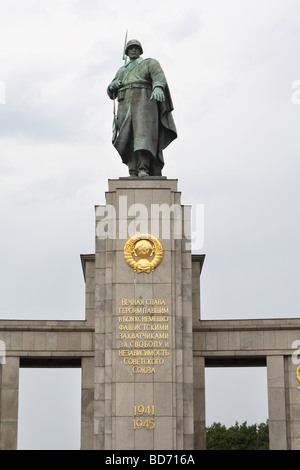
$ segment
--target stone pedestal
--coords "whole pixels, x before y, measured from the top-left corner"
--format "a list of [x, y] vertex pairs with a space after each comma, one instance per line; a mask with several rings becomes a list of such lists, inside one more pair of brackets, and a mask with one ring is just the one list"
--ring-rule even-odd
[[[95, 449], [193, 449], [193, 359], [192, 336], [192, 268], [189, 238], [190, 210], [181, 206], [180, 194], [177, 190], [177, 180], [168, 180], [163, 178], [109, 180], [109, 190], [106, 194], [106, 206], [96, 206], [95, 304]], [[163, 254], [161, 262], [149, 272], [127, 264], [124, 255], [124, 246], [132, 236], [136, 240], [139, 235], [150, 240], [157, 239], [162, 246]], [[132, 265], [137, 258], [132, 254]]]

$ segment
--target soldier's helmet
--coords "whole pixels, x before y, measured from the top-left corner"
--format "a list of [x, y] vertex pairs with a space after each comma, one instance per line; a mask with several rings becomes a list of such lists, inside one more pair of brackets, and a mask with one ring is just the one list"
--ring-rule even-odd
[[141, 43], [138, 40], [134, 39], [133, 40], [129, 40], [126, 45], [125, 54], [128, 55], [127, 52], [128, 52], [128, 48], [131, 46], [135, 45], [139, 47], [141, 51], [141, 54], [143, 54], [143, 51]]

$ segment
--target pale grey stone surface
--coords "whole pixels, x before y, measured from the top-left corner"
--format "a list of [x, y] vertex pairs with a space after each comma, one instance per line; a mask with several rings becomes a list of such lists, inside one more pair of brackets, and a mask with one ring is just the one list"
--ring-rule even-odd
[[[267, 366], [268, 378], [270, 449], [299, 449], [300, 427], [300, 392], [296, 374], [297, 365], [292, 360], [293, 342], [300, 339], [300, 319], [232, 320], [201, 320], [200, 305], [200, 278], [204, 255], [191, 255], [184, 240], [175, 239], [174, 220], [171, 216], [170, 239], [161, 240], [164, 250], [163, 261], [154, 272], [137, 274], [125, 263], [123, 251], [127, 235], [120, 240], [95, 240], [96, 255], [85, 255], [81, 258], [86, 286], [86, 321], [28, 321], [0, 320], [0, 340], [5, 343], [6, 363], [0, 366], [0, 449], [15, 449], [17, 444], [19, 368], [24, 361], [59, 360], [80, 359], [82, 371], [81, 449], [205, 449], [205, 365], [257, 364]], [[136, 299], [164, 299], [169, 309], [168, 356], [164, 358], [164, 364], [156, 367], [156, 373], [133, 374], [131, 366], [125, 365], [120, 355], [119, 318], [118, 308], [123, 298]], [[151, 204], [180, 204], [180, 193], [177, 188], [177, 180], [156, 179], [136, 180], [109, 180], [109, 190], [106, 194], [106, 204], [114, 204], [119, 221], [125, 221], [124, 214], [119, 208], [120, 197], [126, 198], [128, 207], [135, 203], [145, 204], [150, 214]], [[133, 430], [133, 407], [140, 404], [155, 406], [155, 427], [152, 431], [145, 428]], [[95, 208], [96, 224], [100, 219], [100, 205]], [[141, 219], [140, 224], [149, 223], [149, 219]], [[130, 224], [134, 218], [130, 215], [126, 223]]]
[[[161, 448], [178, 449], [190, 444], [190, 437], [193, 433], [193, 395], [184, 384], [192, 384], [192, 277], [191, 254], [187, 252], [181, 254], [181, 243], [174, 243], [173, 216], [168, 230], [161, 224], [160, 234], [170, 234], [171, 238], [159, 237], [164, 249], [163, 261], [152, 273], [136, 273], [125, 263], [123, 250], [130, 233], [124, 238], [124, 224], [122, 228], [123, 238], [96, 244], [96, 285], [99, 293], [96, 298], [96, 319], [105, 316], [106, 320], [102, 325], [103, 329], [96, 330], [96, 344], [106, 356], [110, 354], [111, 361], [104, 364], [104, 373], [97, 372], [97, 377], [112, 385], [111, 393], [105, 399], [104, 417], [112, 417], [113, 426], [102, 430], [106, 437], [105, 444], [117, 449]], [[155, 373], [133, 373], [132, 367], [123, 363], [123, 358], [118, 355], [120, 345], [118, 308], [122, 302], [122, 298], [137, 299], [164, 299], [169, 310], [167, 350], [169, 355], [164, 358], [164, 364], [155, 366]], [[180, 203], [180, 198], [177, 192], [177, 181], [161, 180], [124, 180], [109, 180], [109, 190], [106, 194], [106, 204], [113, 204], [118, 217], [116, 231], [118, 236], [119, 222], [127, 218], [128, 228], [135, 234], [138, 229], [145, 229], [146, 233], [151, 233], [151, 229], [160, 225], [150, 220], [152, 214], [152, 204], [167, 204]], [[133, 431], [133, 407], [140, 404], [153, 405], [155, 409], [155, 428], [151, 430], [143, 429]], [[131, 204], [140, 204], [141, 214], [146, 212], [147, 217], [140, 216], [136, 224], [133, 224]], [[108, 265], [102, 254], [109, 252], [109, 245], [113, 245]], [[176, 421], [181, 415], [182, 426], [176, 430]], [[100, 211], [96, 206], [96, 224], [99, 220]], [[126, 201], [128, 212], [124, 218], [124, 205]], [[105, 343], [101, 338], [105, 331]], [[96, 395], [100, 402], [103, 397]], [[107, 303], [112, 299], [112, 304]]]

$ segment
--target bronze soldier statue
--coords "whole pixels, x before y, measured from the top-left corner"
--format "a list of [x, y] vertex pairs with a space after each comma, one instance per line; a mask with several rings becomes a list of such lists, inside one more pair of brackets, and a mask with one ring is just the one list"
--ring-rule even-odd
[[173, 106], [169, 89], [164, 73], [158, 61], [152, 58], [144, 59], [139, 56], [143, 54], [142, 44], [137, 40], [130, 40], [125, 46], [125, 54], [130, 58], [129, 62], [119, 69], [114, 79], [108, 87], [107, 92], [111, 99], [117, 98], [118, 108], [113, 136], [113, 144], [121, 156], [123, 163], [128, 165], [129, 173], [131, 177], [161, 176], [161, 171], [164, 165], [163, 150], [178, 136], [172, 114]]

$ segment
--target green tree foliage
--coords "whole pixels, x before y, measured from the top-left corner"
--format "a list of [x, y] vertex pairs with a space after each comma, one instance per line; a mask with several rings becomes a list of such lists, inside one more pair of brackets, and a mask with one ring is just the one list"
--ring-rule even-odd
[[240, 425], [236, 422], [235, 424], [227, 429], [226, 426], [219, 423], [213, 423], [210, 427], [206, 428], [206, 446], [207, 450], [269, 450], [269, 434], [268, 423], [253, 424], [248, 426], [246, 421]]

